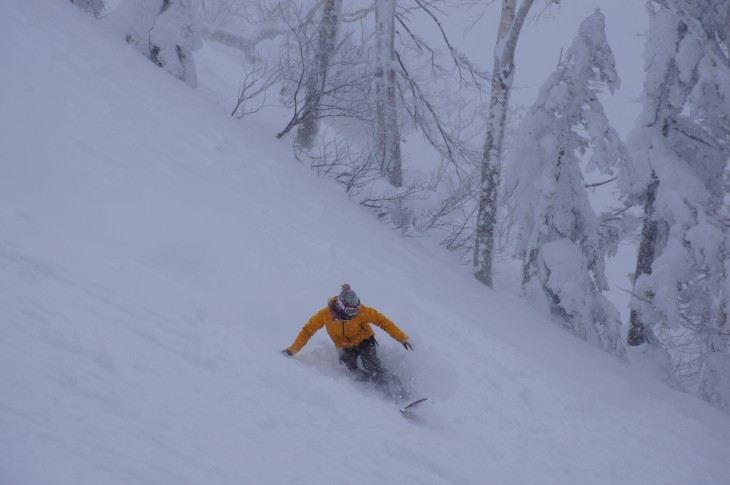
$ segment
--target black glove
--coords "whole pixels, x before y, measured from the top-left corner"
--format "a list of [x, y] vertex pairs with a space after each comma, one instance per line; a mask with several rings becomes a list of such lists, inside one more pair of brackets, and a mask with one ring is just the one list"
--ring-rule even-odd
[[406, 350], [410, 350], [413, 351], [413, 348], [411, 344], [407, 341], [405, 342], [402, 343], [402, 344]]
[[288, 358], [293, 356], [293, 355], [288, 348], [283, 350], [282, 349], [282, 354]]

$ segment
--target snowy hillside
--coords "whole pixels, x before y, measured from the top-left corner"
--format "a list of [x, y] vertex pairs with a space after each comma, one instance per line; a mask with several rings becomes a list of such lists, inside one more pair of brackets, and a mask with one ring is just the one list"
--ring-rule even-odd
[[[730, 473], [730, 419], [694, 397], [680, 393], [572, 337], [525, 306], [517, 296], [484, 288], [429, 240], [401, 238], [343, 195], [339, 185], [320, 179], [292, 159], [288, 145], [274, 139], [274, 122], [263, 117], [236, 121], [186, 85], [162, 71], [65, 0], [12, 0], [0, 2], [0, 433], [0, 485], [321, 484], [727, 484]], [[292, 342], [301, 325], [348, 281], [365, 301], [387, 315], [409, 334], [416, 352], [408, 352], [382, 332], [377, 333], [383, 361], [428, 400], [421, 425], [402, 418], [396, 404], [347, 379], [323, 330], [292, 360], [279, 353]], [[214, 91], [211, 73], [201, 72], [201, 91]], [[207, 67], [224, 61], [209, 57]], [[201, 55], [218, 55], [207, 47]]]

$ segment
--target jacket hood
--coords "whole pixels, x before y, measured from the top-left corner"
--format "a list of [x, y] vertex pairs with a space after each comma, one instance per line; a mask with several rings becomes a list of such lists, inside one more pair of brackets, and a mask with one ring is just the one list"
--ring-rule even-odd
[[344, 309], [339, 302], [339, 296], [333, 296], [328, 301], [328, 307], [334, 320], [350, 320], [357, 315], [348, 315], [344, 310]]

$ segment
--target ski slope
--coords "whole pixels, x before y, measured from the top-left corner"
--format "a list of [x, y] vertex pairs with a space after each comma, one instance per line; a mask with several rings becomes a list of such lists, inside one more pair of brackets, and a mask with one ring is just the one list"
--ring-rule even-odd
[[[448, 484], [727, 484], [730, 476], [730, 418], [575, 339], [540, 316], [507, 290], [487, 290], [431, 240], [400, 237], [343, 195], [340, 186], [318, 177], [292, 159], [288, 142], [275, 140], [277, 113], [236, 121], [201, 92], [214, 93], [226, 83], [214, 75], [226, 58], [208, 46], [200, 53], [201, 88], [197, 93], [148, 62], [99, 23], [62, 0], [11, 0], [0, 2], [0, 412], [0, 485], [19, 485]], [[364, 302], [386, 314], [410, 336], [416, 352], [408, 352], [377, 329], [382, 360], [429, 401], [422, 406], [423, 425], [404, 420], [393, 403], [350, 381], [338, 367], [336, 353], [323, 330], [292, 360], [279, 353], [343, 282], [349, 282]]]

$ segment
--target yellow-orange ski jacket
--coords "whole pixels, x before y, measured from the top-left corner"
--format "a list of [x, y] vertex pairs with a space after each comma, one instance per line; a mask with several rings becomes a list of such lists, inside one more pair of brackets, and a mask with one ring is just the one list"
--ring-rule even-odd
[[373, 308], [361, 305], [357, 315], [348, 321], [340, 319], [331, 311], [330, 306], [337, 297], [329, 300], [329, 305], [318, 312], [305, 324], [292, 345], [288, 349], [292, 355], [300, 351], [314, 334], [324, 326], [333, 342], [337, 348], [350, 348], [360, 343], [375, 334], [370, 324], [377, 325], [385, 331], [393, 338], [402, 344], [409, 338], [393, 322]]

